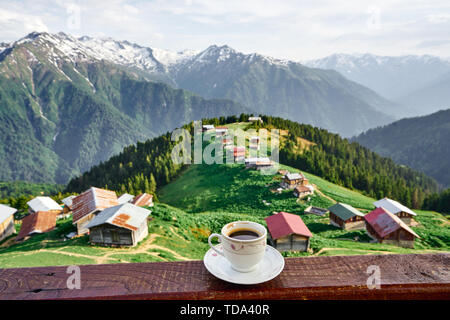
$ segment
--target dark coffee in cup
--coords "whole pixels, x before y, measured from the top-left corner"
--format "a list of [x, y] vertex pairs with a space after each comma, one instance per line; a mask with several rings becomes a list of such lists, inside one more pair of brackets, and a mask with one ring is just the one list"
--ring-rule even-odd
[[[265, 255], [267, 236], [267, 230], [263, 225], [249, 221], [235, 221], [227, 224], [223, 227], [220, 234], [214, 233], [209, 236], [208, 241], [209, 246], [218, 254], [226, 258], [230, 263], [232, 268], [239, 272], [250, 272], [254, 270]], [[219, 238], [221, 249], [216, 248], [210, 241], [215, 237]]]
[[259, 238], [260, 236], [255, 230], [249, 229], [234, 229], [228, 236], [231, 238], [239, 240], [253, 240]]

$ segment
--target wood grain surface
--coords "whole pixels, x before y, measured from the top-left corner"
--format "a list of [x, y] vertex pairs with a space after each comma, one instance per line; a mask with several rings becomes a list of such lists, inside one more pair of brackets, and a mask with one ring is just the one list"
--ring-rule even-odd
[[[450, 299], [450, 253], [436, 254], [379, 255], [290, 258], [286, 258], [285, 268], [279, 276], [272, 280], [259, 285], [239, 285], [228, 283], [216, 278], [208, 272], [201, 261], [139, 263], [80, 266], [81, 276], [81, 289], [69, 289], [67, 285], [68, 278], [67, 267], [49, 267], [6, 269], [0, 269], [0, 299], [184, 299], [192, 300], [197, 299], [268, 299], [272, 300], [281, 299]], [[381, 282], [380, 289], [369, 289], [367, 285], [368, 274], [367, 270], [370, 265], [379, 266]]]

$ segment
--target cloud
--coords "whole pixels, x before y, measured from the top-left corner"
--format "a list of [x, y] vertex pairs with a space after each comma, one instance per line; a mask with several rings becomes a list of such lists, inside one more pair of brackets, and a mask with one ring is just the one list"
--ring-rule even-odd
[[10, 41], [17, 40], [17, 38], [29, 33], [33, 31], [37, 31], [48, 32], [49, 30], [45, 23], [44, 23], [40, 17], [32, 16], [34, 15], [25, 14], [0, 8], [0, 38], [4, 41]]
[[430, 14], [426, 16], [427, 20], [431, 23], [436, 24], [440, 24], [445, 23], [450, 21], [450, 13], [448, 13], [443, 14]]
[[450, 46], [450, 39], [442, 39], [440, 40], [426, 40], [421, 42], [416, 45], [417, 48], [426, 48], [444, 46]]
[[[328, 0], [318, 0], [311, 2], [292, 0], [157, 0], [150, 1], [134, 0], [89, 1], [85, 0], [73, 0], [68, 2], [80, 6], [80, 28], [74, 31], [68, 28], [67, 0], [13, 0], [0, 5], [0, 9], [9, 14], [0, 14], [0, 40], [14, 40], [33, 30], [62, 31], [96, 36], [103, 35], [136, 42], [140, 44], [174, 50], [189, 49], [201, 50], [212, 44], [227, 44], [241, 51], [262, 53], [295, 60], [317, 57], [336, 52], [372, 52], [385, 55], [420, 53], [427, 49], [434, 50], [438, 46], [430, 46], [426, 41], [446, 39], [450, 22], [450, 3], [446, 0], [423, 1], [419, 0], [350, 0], [343, 2]], [[441, 55], [450, 55], [450, 52], [435, 52]]]

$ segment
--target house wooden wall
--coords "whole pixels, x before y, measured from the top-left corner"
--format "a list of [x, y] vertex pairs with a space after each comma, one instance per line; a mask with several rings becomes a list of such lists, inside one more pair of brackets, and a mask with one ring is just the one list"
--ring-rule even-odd
[[14, 225], [14, 216], [12, 215], [0, 224], [0, 241], [4, 239], [9, 236], [15, 232]]
[[415, 239], [414, 235], [401, 228], [381, 239], [370, 225], [366, 223], [366, 229], [369, 236], [380, 243], [390, 244], [399, 246], [407, 248], [413, 248]]
[[342, 220], [342, 219], [331, 212], [330, 213], [329, 215], [330, 219], [330, 224], [331, 224], [344, 230], [351, 230], [364, 229], [365, 227], [365, 222], [364, 218], [359, 216], [355, 216], [345, 221]]
[[406, 212], [398, 212], [396, 215], [406, 224], [410, 227], [413, 217], [412, 215]]
[[115, 226], [107, 223], [91, 228], [89, 237], [91, 243], [106, 245], [130, 246], [134, 246], [148, 235], [148, 229], [146, 219], [137, 230], [133, 231], [128, 229]]
[[[51, 212], [55, 213], [60, 214], [63, 212], [63, 208], [60, 209], [62, 210], [49, 210], [45, 212]], [[28, 213], [30, 214], [32, 214], [37, 213], [35, 211], [30, 208], [28, 208]]]
[[293, 189], [298, 186], [304, 186], [308, 185], [308, 180], [304, 178], [290, 180], [285, 177], [283, 180], [282, 185], [282, 187], [290, 189]]
[[276, 239], [277, 240], [272, 240], [273, 243], [275, 248], [280, 251], [307, 251], [309, 247], [309, 238], [304, 236], [293, 234], [292, 234]]
[[94, 227], [90, 228], [90, 235], [89, 235], [91, 243], [107, 245], [134, 246], [133, 232], [131, 230], [104, 223], [106, 224], [104, 224]]
[[86, 228], [87, 224], [94, 218], [96, 213], [98, 213], [98, 211], [96, 211], [88, 214], [76, 221], [75, 223], [77, 227], [77, 231], [78, 235], [81, 235], [89, 232], [89, 229]]

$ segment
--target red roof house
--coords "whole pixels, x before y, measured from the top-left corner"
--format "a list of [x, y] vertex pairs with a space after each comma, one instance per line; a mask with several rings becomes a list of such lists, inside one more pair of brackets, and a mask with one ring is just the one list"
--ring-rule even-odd
[[134, 198], [134, 199], [131, 203], [137, 206], [153, 206], [153, 195], [145, 193], [141, 194], [140, 194]]
[[54, 211], [39, 211], [28, 215], [22, 219], [22, 224], [19, 233], [16, 238], [16, 242], [24, 239], [27, 237], [37, 233], [43, 233], [48, 232], [52, 230], [56, 227], [56, 222], [58, 213]]
[[114, 191], [91, 187], [91, 188], [79, 195], [72, 200], [73, 223], [77, 225], [78, 234], [83, 234], [89, 231], [85, 227], [88, 223], [96, 214], [105, 209], [114, 206], [118, 205], [118, 199]]
[[274, 246], [280, 251], [307, 251], [309, 247], [309, 238], [312, 237], [312, 234], [302, 220], [300, 216], [284, 212], [280, 212], [276, 214], [265, 218], [271, 238], [270, 240]]
[[379, 207], [364, 216], [366, 226], [366, 230], [369, 236], [381, 243], [393, 244], [399, 246], [413, 248], [415, 239], [420, 237], [398, 217], [382, 207]]

